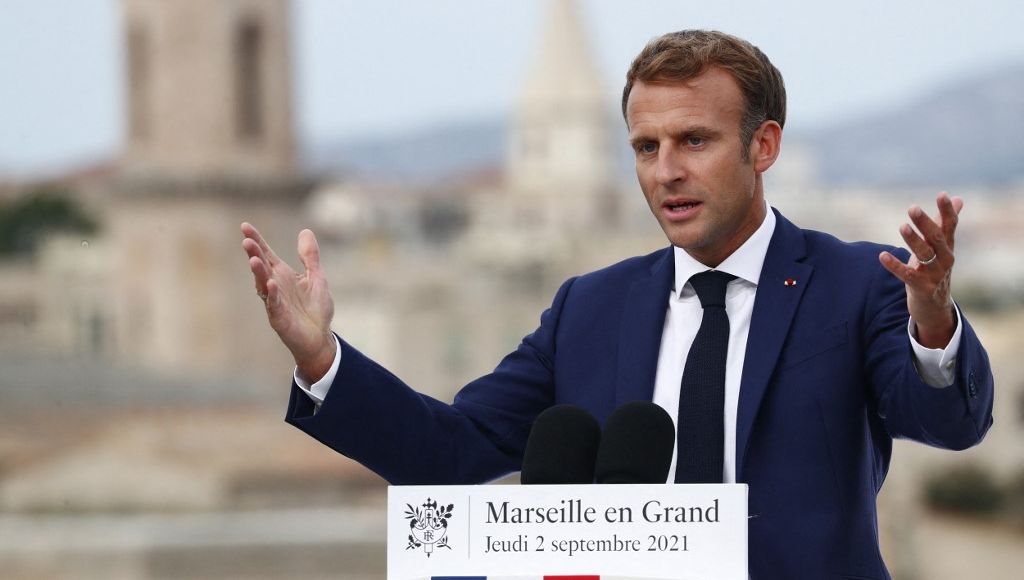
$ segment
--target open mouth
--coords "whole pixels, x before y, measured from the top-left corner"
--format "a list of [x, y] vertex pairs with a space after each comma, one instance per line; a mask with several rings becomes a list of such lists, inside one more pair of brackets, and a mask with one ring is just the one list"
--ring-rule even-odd
[[663, 207], [668, 218], [673, 220], [686, 219], [694, 215], [703, 203], [696, 201], [670, 201], [663, 204]]
[[693, 208], [700, 204], [698, 202], [684, 202], [680, 203], [674, 203], [666, 204], [666, 207], [671, 211], [676, 212], [688, 210]]

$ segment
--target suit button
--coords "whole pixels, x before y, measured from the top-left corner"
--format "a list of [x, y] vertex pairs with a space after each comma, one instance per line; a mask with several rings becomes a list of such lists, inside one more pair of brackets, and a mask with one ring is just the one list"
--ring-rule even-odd
[[975, 375], [974, 371], [970, 371], [968, 375], [968, 393], [971, 398], [977, 398], [977, 388], [975, 380]]

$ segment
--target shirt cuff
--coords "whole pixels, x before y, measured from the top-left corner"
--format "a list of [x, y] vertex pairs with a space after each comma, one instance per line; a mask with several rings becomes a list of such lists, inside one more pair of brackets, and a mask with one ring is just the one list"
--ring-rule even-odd
[[952, 385], [955, 381], [955, 362], [960, 347], [962, 324], [960, 309], [954, 304], [954, 310], [956, 314], [956, 328], [950, 341], [944, 349], [933, 349], [922, 346], [918, 341], [916, 335], [916, 325], [912, 318], [908, 324], [908, 332], [914, 355], [914, 364], [921, 379], [930, 386], [937, 388], [944, 388]]
[[323, 403], [339, 369], [341, 357], [341, 347], [336, 334], [334, 337], [336, 344], [336, 354], [330, 368], [324, 376], [319, 380], [312, 384], [299, 376], [297, 366], [293, 372], [293, 379], [295, 383], [304, 393], [310, 397], [318, 407]]

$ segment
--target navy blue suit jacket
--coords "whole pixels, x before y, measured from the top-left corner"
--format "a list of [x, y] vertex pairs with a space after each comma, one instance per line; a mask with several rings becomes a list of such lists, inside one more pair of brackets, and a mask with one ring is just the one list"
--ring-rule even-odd
[[[877, 255], [885, 247], [868, 243], [845, 243], [820, 232], [801, 230], [779, 215], [756, 293], [741, 382], [737, 426], [737, 481], [749, 484], [749, 530], [750, 572], [753, 579], [889, 578], [879, 552], [875, 500], [889, 466], [893, 438], [902, 437], [957, 450], [980, 442], [992, 422], [993, 382], [986, 353], [965, 319], [953, 386], [939, 390], [922, 382], [914, 368], [907, 331], [908, 317], [904, 285], [880, 266]], [[287, 420], [335, 450], [357, 460], [395, 484], [447, 484], [484, 482], [518, 469], [533, 418], [552, 404], [568, 403], [583, 407], [603, 422], [617, 406], [633, 400], [651, 400], [660, 341], [674, 272], [673, 252], [669, 248], [566, 281], [538, 326], [494, 371], [464, 387], [450, 405], [420, 394], [343, 341], [341, 370], [317, 414], [309, 398], [294, 387]]]

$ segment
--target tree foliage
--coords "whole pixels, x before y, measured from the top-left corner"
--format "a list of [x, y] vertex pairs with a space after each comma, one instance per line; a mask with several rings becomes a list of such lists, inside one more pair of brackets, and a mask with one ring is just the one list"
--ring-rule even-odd
[[962, 514], [981, 516], [994, 515], [1005, 504], [1007, 492], [999, 483], [990, 470], [979, 465], [969, 463], [952, 467], [933, 474], [926, 483], [925, 491], [927, 504], [935, 510]]
[[75, 232], [88, 235], [95, 233], [98, 228], [97, 223], [82, 210], [66, 191], [56, 190], [37, 190], [6, 203], [0, 203], [0, 257], [22, 257], [32, 255], [48, 234], [59, 232]]

